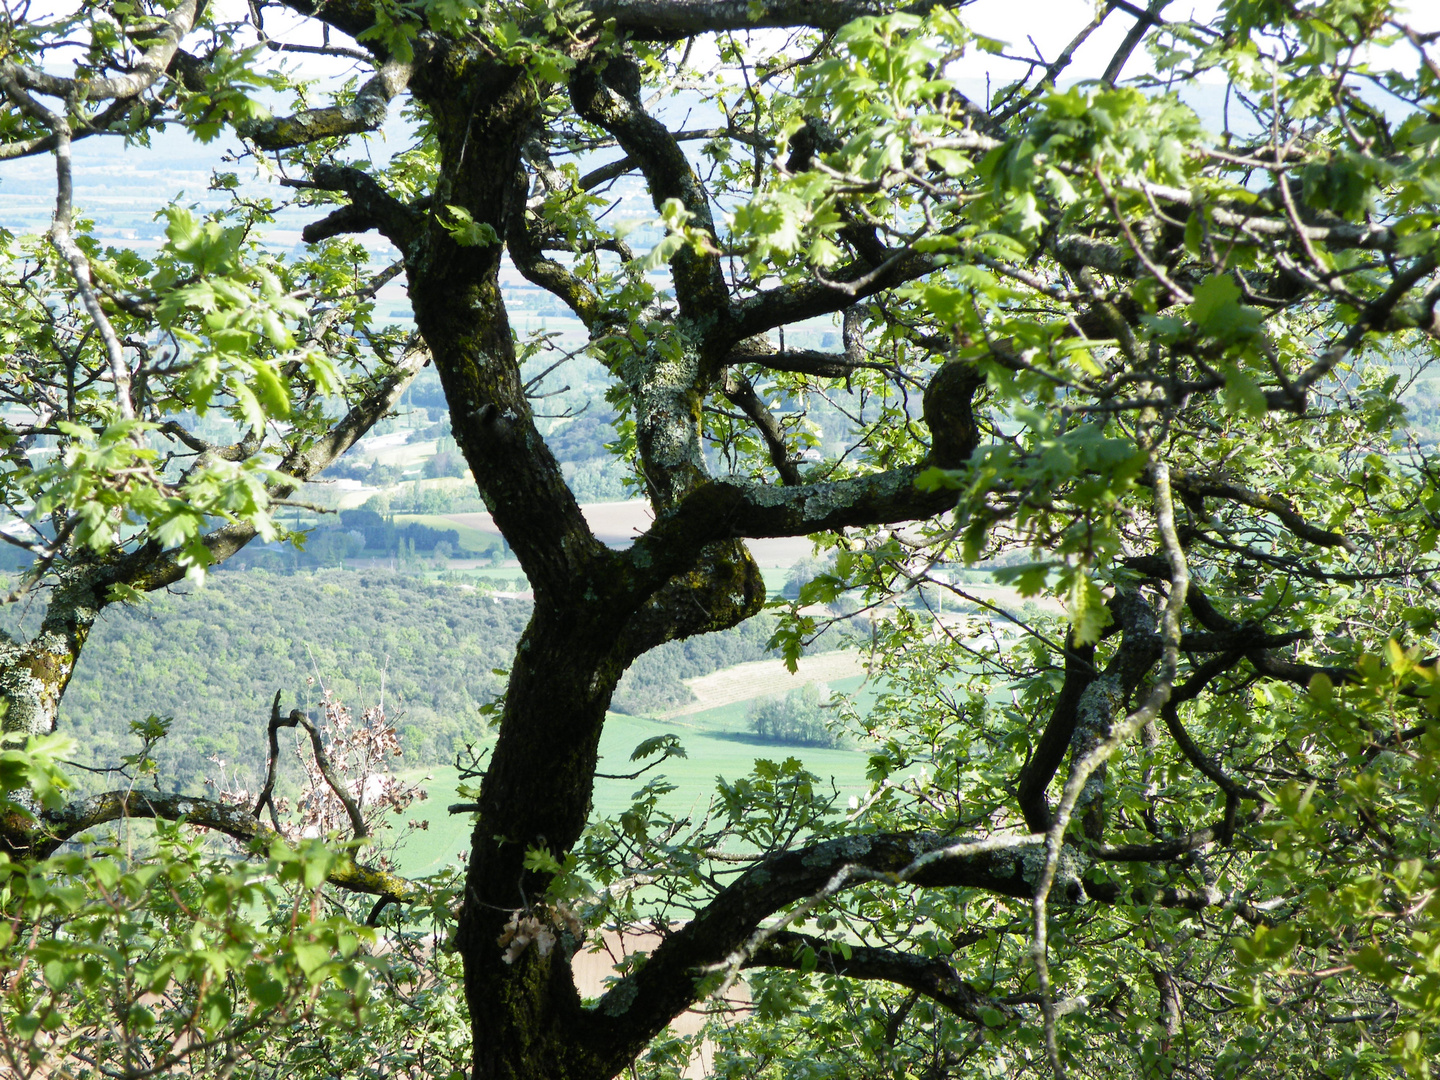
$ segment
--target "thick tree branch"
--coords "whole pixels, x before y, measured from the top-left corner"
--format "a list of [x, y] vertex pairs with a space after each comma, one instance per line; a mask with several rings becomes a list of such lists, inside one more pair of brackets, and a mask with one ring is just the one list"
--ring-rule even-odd
[[616, 637], [615, 653], [624, 666], [660, 644], [734, 626], [762, 610], [768, 594], [760, 569], [746, 546], [734, 540], [717, 542], [704, 548], [693, 566], [667, 580], [626, 620], [623, 630]]
[[[1213, 634], [1217, 643], [1235, 643], [1228, 647], [1245, 650], [1245, 657], [1259, 673], [1305, 686], [1317, 674], [1324, 674], [1337, 685], [1354, 681], [1356, 674], [1353, 669], [1332, 665], [1308, 665], [1280, 659], [1268, 650], [1268, 643], [1277, 639], [1283, 640], [1291, 635], [1265, 635], [1258, 629], [1236, 622], [1223, 614], [1199, 586], [1191, 582], [1187, 590], [1186, 605], [1199, 623]], [[1122, 562], [1130, 568], [1163, 580], [1168, 580], [1168, 567], [1163, 559], [1152, 555], [1126, 558]]]
[[1113, 882], [1088, 879], [1084, 883], [1087, 896], [1096, 903], [1115, 904], [1133, 904], [1138, 907], [1154, 906], [1197, 913], [1209, 910], [1234, 912], [1240, 919], [1252, 926], [1273, 925], [1276, 921], [1269, 909], [1277, 905], [1273, 900], [1264, 907], [1248, 902], [1238, 893], [1226, 893], [1214, 886], [1196, 889], [1167, 886], [1160, 887], [1134, 886]]
[[132, 98], [151, 86], [169, 67], [179, 47], [180, 41], [193, 29], [200, 7], [198, 0], [181, 0], [170, 13], [163, 27], [151, 32], [149, 38], [152, 43], [135, 64], [132, 72], [107, 78], [85, 79], [56, 76], [29, 65], [6, 62], [0, 68], [3, 75], [25, 89], [68, 101], [81, 100], [97, 101], [118, 98]]
[[322, 108], [308, 109], [290, 116], [251, 121], [237, 125], [237, 133], [252, 141], [262, 150], [271, 151], [295, 147], [322, 139], [378, 130], [387, 119], [389, 103], [408, 87], [412, 66], [391, 60], [382, 64], [377, 74], [365, 83], [350, 102]]
[[1168, 466], [1164, 461], [1152, 461], [1149, 472], [1154, 494], [1156, 528], [1169, 571], [1170, 590], [1162, 618], [1163, 659], [1161, 673], [1142, 704], [1117, 724], [1103, 717], [1102, 738], [1081, 757], [1078, 747], [1054, 819], [1046, 835], [1046, 859], [1033, 893], [1034, 926], [1032, 948], [1044, 1020], [1046, 1052], [1057, 1080], [1064, 1080], [1065, 1072], [1059, 1055], [1048, 960], [1048, 900], [1059, 873], [1065, 834], [1072, 815], [1083, 799], [1098, 803], [1097, 793], [1090, 792], [1089, 780], [1102, 768], [1119, 747], [1157, 714], [1171, 698], [1178, 670], [1181, 623], [1189, 580], [1188, 565], [1176, 532]]
[[739, 372], [731, 370], [726, 373], [723, 384], [723, 391], [727, 399], [749, 417], [765, 442], [769, 456], [784, 484], [793, 485], [800, 484], [802, 480], [797, 464], [790, 456], [783, 432], [773, 415], [756, 393], [748, 378]]
[[[151, 103], [127, 98], [112, 100], [103, 110], [86, 120], [71, 123], [71, 143], [96, 135], [111, 133], [111, 125], [118, 123], [120, 132], [129, 132], [142, 115], [149, 121], [160, 114], [159, 108]], [[59, 136], [53, 132], [46, 135], [0, 144], [0, 161], [15, 159], [54, 151], [59, 141]], [[184, 56], [182, 51], [177, 57]]]
[[[706, 32], [789, 27], [809, 27], [817, 29], [836, 29], [859, 17], [879, 15], [897, 10], [921, 14], [936, 6], [941, 0], [920, 0], [907, 4], [889, 4], [867, 0], [701, 0], [599, 0], [588, 5], [598, 22], [614, 22], [617, 27], [635, 39], [672, 40]], [[961, 7], [970, 0], [960, 0]]]
[[[773, 142], [763, 139], [757, 139], [754, 134], [731, 127], [717, 128], [675, 131], [671, 136], [678, 142], [706, 140], [728, 139], [769, 150], [773, 148]], [[626, 155], [615, 160], [596, 167], [579, 179], [577, 186], [581, 191], [590, 191], [632, 171], [638, 167], [636, 160]]]
[[1357, 674], [1353, 669], [1345, 667], [1304, 664], [1283, 660], [1269, 653], [1257, 650], [1247, 654], [1247, 658], [1259, 673], [1306, 688], [1317, 675], [1324, 675], [1336, 686], [1357, 681]]
[[[1088, 850], [1096, 860], [1108, 862], [1140, 862], [1154, 864], [1183, 858], [1193, 852], [1218, 843], [1227, 843], [1233, 832], [1233, 824], [1226, 818], [1211, 825], [1171, 839], [1149, 844], [1102, 845]], [[1087, 892], [1091, 888], [1087, 882]]]
[[701, 548], [718, 540], [802, 535], [852, 526], [898, 523], [931, 516], [954, 506], [955, 491], [944, 487], [917, 489], [916, 480], [932, 464], [949, 469], [963, 466], [978, 443], [979, 436], [971, 401], [983, 380], [967, 363], [951, 360], [933, 375], [924, 397], [924, 417], [933, 437], [931, 451], [923, 463], [844, 480], [784, 486], [748, 484], [727, 480], [710, 480], [685, 496], [675, 507], [662, 511], [650, 529], [622, 556], [635, 569], [637, 583], [666, 579], [687, 569]]
[[[964, 886], [1017, 897], [1029, 895], [1024, 866], [1040, 852], [1039, 837], [1000, 837], [969, 843], [921, 834], [875, 834], [848, 837], [765, 857], [722, 892], [694, 919], [673, 933], [655, 949], [644, 966], [609, 989], [591, 1013], [600, 1022], [587, 1023], [586, 1039], [609, 1059], [623, 1064], [696, 998], [696, 973], [738, 967], [784, 927], [756, 936], [761, 922], [799, 900], [863, 881], [909, 882], [918, 886]], [[1071, 891], [1078, 902], [1085, 894], [1077, 877]]]
[[868, 262], [849, 264], [825, 279], [818, 278], [763, 291], [736, 303], [735, 340], [761, 335], [775, 328], [840, 311], [851, 306], [858, 300], [898, 286], [932, 272], [937, 266], [929, 255], [901, 250], [877, 268]]
[[[370, 0], [278, 0], [282, 5], [340, 31], [356, 39], [376, 25], [375, 4]], [[382, 59], [388, 58], [388, 52], [380, 39], [373, 37], [364, 42], [364, 46], [370, 54]]]
[[1063, 682], [1052, 707], [1050, 718], [1028, 761], [1020, 772], [1017, 788], [1017, 800], [1027, 825], [1033, 832], [1045, 832], [1050, 827], [1051, 817], [1046, 791], [1070, 746], [1082, 696], [1097, 674], [1093, 666], [1095, 650], [1093, 645], [1075, 646], [1073, 632], [1067, 632]]
[[[74, 801], [57, 810], [40, 812], [30, 851], [42, 857], [52, 853], [64, 842], [97, 826], [124, 819], [160, 819], [179, 822], [221, 833], [245, 844], [269, 845], [286, 842], [276, 830], [254, 818], [246, 808], [188, 796], [131, 790], [106, 793]], [[386, 871], [345, 860], [328, 874], [327, 880], [338, 887], [407, 904], [423, 898], [424, 892], [412, 882]]]
[[[190, 568], [181, 548], [164, 549], [154, 539], [129, 552], [112, 552], [106, 557], [78, 558], [54, 574], [54, 586], [38, 632], [9, 663], [44, 676], [33, 680], [27, 693], [10, 696], [5, 730], [50, 731], [54, 726], [59, 704], [96, 618], [114, 599], [114, 588], [121, 585], [142, 591], [155, 591], [183, 580]], [[286, 499], [300, 483], [316, 476], [363, 436], [379, 418], [390, 412], [429, 355], [422, 350], [412, 350], [328, 431], [307, 447], [294, 449], [276, 465], [276, 470], [290, 478], [268, 486], [271, 500]], [[224, 562], [256, 537], [257, 527], [249, 522], [231, 522], [211, 531], [202, 539], [213, 563]]]
[[587, 63], [577, 68], [571, 79], [570, 93], [577, 112], [587, 121], [601, 127], [614, 136], [628, 156], [638, 164], [645, 177], [654, 206], [659, 211], [668, 200], [678, 200], [690, 215], [689, 227], [700, 231], [709, 239], [708, 250], [697, 250], [696, 244], [684, 243], [670, 261], [680, 317], [693, 321], [728, 321], [729, 295], [720, 261], [720, 249], [707, 193], [674, 134], [645, 111], [639, 99], [640, 73], [629, 57], [609, 57], [603, 64]]
[[1189, 632], [1182, 635], [1180, 646], [1182, 652], [1208, 654], [1263, 649], [1283, 648], [1314, 637], [1311, 630], [1299, 630], [1281, 634], [1266, 634], [1260, 628], [1252, 626], [1242, 626], [1230, 631], [1213, 632], [1209, 631]]
[[1346, 536], [1310, 524], [1294, 508], [1290, 501], [1282, 496], [1260, 492], [1244, 486], [1224, 481], [1218, 478], [1180, 470], [1172, 481], [1176, 490], [1183, 495], [1221, 498], [1272, 514], [1296, 536], [1310, 543], [1330, 547], [1339, 547], [1352, 554], [1358, 551], [1357, 545]]
[[[969, 842], [926, 834], [881, 833], [846, 837], [764, 857], [727, 888], [721, 891], [695, 919], [670, 933], [639, 970], [612, 986], [596, 1005], [578, 1016], [584, 1041], [608, 1060], [625, 1061], [697, 998], [696, 974], [763, 964], [766, 957], [776, 966], [789, 966], [782, 943], [799, 941], [781, 925], [757, 930], [766, 919], [809, 897], [801, 911], [809, 911], [817, 898], [828, 898], [860, 882], [940, 888], [972, 888], [1019, 899], [1033, 896], [1036, 874], [1046, 855], [1041, 835], [1001, 836]], [[1200, 892], [1169, 887], [1127, 886], [1081, 880], [1084, 859], [1066, 845], [1067, 857], [1057, 863], [1056, 872], [1066, 902], [1149, 905], [1201, 911], [1215, 906], [1235, 911], [1249, 922], [1264, 922], [1265, 915], [1232, 895], [1211, 888]], [[958, 1003], [962, 990], [941, 985], [938, 970], [922, 971], [875, 951], [867, 977], [883, 978], [911, 988], [934, 977], [929, 985]], [[1167, 849], [1156, 853], [1156, 861], [1171, 861], [1177, 854]], [[882, 975], [881, 962], [897, 964]], [[786, 924], [796, 913], [792, 910], [779, 921]]]
[[1041, 94], [1054, 87], [1056, 80], [1071, 63], [1076, 51], [1098, 29], [1117, 6], [1113, 1], [1096, 11], [1090, 22], [1080, 30], [1045, 69], [1032, 87], [1021, 97], [1004, 106], [994, 117], [993, 124], [1002, 126], [1021, 112]]
[[308, 180], [283, 179], [283, 186], [345, 192], [352, 202], [302, 229], [302, 237], [308, 243], [315, 243], [334, 236], [376, 229], [403, 252], [408, 248], [423, 226], [425, 218], [420, 211], [397, 200], [386, 191], [373, 176], [359, 169], [347, 166], [319, 165], [314, 168]]
[[1151, 0], [1144, 13], [1135, 13], [1133, 9], [1126, 9], [1136, 16], [1136, 20], [1115, 52], [1101, 77], [1101, 81], [1108, 86], [1114, 86], [1129, 58], [1152, 26], [1163, 25], [1158, 15], [1172, 0]]
[[770, 351], [738, 348], [725, 358], [727, 364], [754, 364], [769, 370], [814, 376], [820, 378], [844, 378], [860, 370], [892, 371], [892, 365], [855, 359], [844, 353], [831, 353], [813, 350], [796, 350]]
[[795, 971], [816, 971], [853, 979], [883, 981], [914, 990], [968, 1022], [985, 1023], [980, 1008], [993, 1009], [1008, 1017], [1014, 1011], [996, 999], [980, 993], [958, 975], [945, 956], [932, 957], [867, 946], [850, 946], [843, 951], [825, 939], [792, 931], [781, 931], [759, 946], [744, 964], [745, 968], [777, 968]]
[[1202, 773], [1233, 799], [1247, 799], [1264, 803], [1266, 799], [1261, 793], [1235, 781], [1205, 755], [1189, 735], [1179, 717], [1179, 705], [1196, 698], [1214, 678], [1233, 668], [1242, 658], [1241, 654], [1231, 653], [1214, 657], [1196, 670], [1188, 680], [1180, 686], [1162, 708], [1161, 715], [1168, 730], [1185, 757]]
[[252, 428], [241, 440], [229, 445], [223, 445], [212, 443], [195, 435], [180, 423], [170, 421], [160, 425], [158, 430], [163, 434], [174, 438], [201, 456], [233, 462], [247, 460], [260, 451], [263, 443], [260, 437]]
[[593, 336], [601, 326], [601, 310], [598, 297], [583, 281], [558, 262], [543, 255], [542, 245], [533, 227], [528, 213], [516, 213], [512, 219], [507, 238], [507, 249], [516, 267], [525, 278], [560, 299], [571, 309]]

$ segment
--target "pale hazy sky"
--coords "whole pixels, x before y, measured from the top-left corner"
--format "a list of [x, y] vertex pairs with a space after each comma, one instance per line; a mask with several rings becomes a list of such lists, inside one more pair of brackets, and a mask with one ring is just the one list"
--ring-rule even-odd
[[[1097, 6], [1096, 0], [980, 0], [965, 7], [963, 18], [975, 31], [1008, 42], [1009, 52], [1030, 56], [1037, 49], [1046, 61], [1051, 61], [1093, 16]], [[1122, 11], [1117, 11], [1081, 46], [1065, 76], [1071, 79], [1098, 78], [1135, 19]], [[1024, 65], [1010, 64], [976, 50], [951, 69], [959, 77], [984, 78], [987, 72], [996, 83], [1007, 82], [1025, 71]], [[296, 31], [306, 20], [277, 8], [266, 8], [266, 28], [278, 38], [295, 41], [318, 37], [313, 23]], [[1195, 18], [1203, 21], [1215, 16], [1220, 0], [1173, 0], [1162, 12], [1168, 19]], [[1411, 23], [1421, 30], [1440, 30], [1440, 0], [1410, 0]], [[30, 11], [37, 17], [80, 6], [73, 0], [36, 0]], [[1394, 47], [1384, 60], [1411, 69], [1417, 62], [1413, 49], [1407, 44]], [[246, 10], [245, 0], [214, 0], [215, 7], [228, 17], [242, 18]], [[1124, 72], [1132, 76], [1149, 70], [1149, 58], [1143, 49], [1135, 50]], [[314, 57], [306, 57], [304, 66], [313, 72], [320, 66]], [[335, 72], [353, 70], [350, 64], [333, 63]]]
[[[966, 24], [976, 32], [1008, 42], [1010, 54], [1034, 55], [1031, 38], [1046, 61], [1053, 60], [1093, 16], [1096, 5], [1090, 0], [980, 0], [963, 11]], [[1067, 73], [1068, 78], [1099, 78], [1129, 29], [1134, 25], [1134, 18], [1117, 10], [1079, 48]], [[1219, 8], [1215, 0], [1176, 0], [1163, 13], [1170, 19], [1188, 17], [1207, 19]], [[983, 78], [987, 70], [1003, 80], [1010, 70], [997, 71], [997, 59], [989, 54], [970, 55], [958, 65], [957, 75]], [[1150, 70], [1149, 57], [1138, 47], [1125, 70], [1129, 76]], [[1023, 67], [1016, 65], [1015, 72], [1023, 72]]]
[[[1034, 39], [1046, 61], [1052, 60], [1092, 17], [1097, 5], [1091, 0], [981, 0], [965, 8], [964, 19], [974, 31], [1009, 42], [1011, 52], [1030, 55], [1033, 51], [1026, 36]], [[1099, 77], [1135, 19], [1118, 10], [1078, 50], [1066, 77], [1078, 79]], [[1217, 14], [1220, 0], [1174, 0], [1162, 11], [1167, 20], [1193, 19], [1204, 22]], [[1410, 24], [1420, 31], [1440, 30], [1440, 0], [1412, 0], [1408, 5]], [[1003, 78], [992, 55], [969, 56], [958, 65], [957, 73], [965, 77], [983, 77], [987, 69]], [[1408, 42], [1388, 50], [1384, 61], [1411, 70], [1419, 61]], [[1142, 74], [1152, 69], [1144, 49], [1136, 49], [1125, 69], [1126, 75]]]

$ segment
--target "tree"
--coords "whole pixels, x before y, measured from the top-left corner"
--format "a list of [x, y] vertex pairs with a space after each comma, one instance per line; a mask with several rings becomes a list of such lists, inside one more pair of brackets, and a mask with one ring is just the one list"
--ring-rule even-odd
[[438, 442], [436, 455], [427, 461], [422, 473], [427, 477], [464, 477], [465, 465], [451, 439], [444, 437]]
[[802, 688], [790, 691], [782, 697], [776, 696], [753, 702], [747, 720], [759, 736], [783, 742], [833, 747], [839, 741], [826, 725], [832, 714], [827, 710], [828, 698], [822, 701], [820, 689], [811, 684]]
[[[1083, 1071], [1086, 1062], [1143, 1074], [1425, 1070], [1440, 1051], [1433, 660], [1437, 470], [1427, 449], [1406, 439], [1404, 394], [1440, 338], [1434, 37], [1383, 0], [1224, 4], [1209, 25], [1107, 0], [1064, 52], [977, 101], [947, 74], [962, 53], [1004, 53], [953, 5], [597, 0], [586, 6], [337, 0], [254, 5], [239, 19], [187, 0], [4, 23], [5, 157], [52, 153], [60, 182], [49, 236], [9, 242], [4, 494], [33, 562], [15, 592], [47, 601], [41, 633], [4, 647], [7, 731], [44, 735], [97, 611], [176, 581], [275, 529], [268, 510], [354, 443], [426, 361], [440, 374], [456, 444], [536, 595], [471, 807], [476, 819], [456, 931], [477, 1077], [611, 1077], [627, 1069], [676, 1016], [745, 969], [760, 969], [753, 1054], [857, 1055], [852, 1072]], [[995, 609], [931, 568], [1023, 552], [1004, 574], [1025, 593], [1062, 599], [1065, 625], [1002, 614], [988, 643], [905, 607], [883, 608], [873, 638], [891, 690], [865, 722], [876, 743], [874, 795], [840, 817], [794, 760], [723, 787], [714, 819], [667, 820], [648, 786], [630, 814], [587, 830], [599, 737], [616, 683], [633, 660], [662, 643], [737, 625], [766, 602], [746, 539], [814, 534], [836, 548], [835, 570], [806, 584], [781, 637], [793, 658], [816, 624], [801, 606], [862, 589], [869, 604], [928, 582]], [[169, 121], [246, 146], [317, 212], [298, 261], [266, 252], [256, 234], [274, 208], [247, 196], [208, 219], [172, 205], [159, 256], [101, 248], [73, 218], [69, 155], [80, 138], [146, 139]], [[596, 540], [538, 428], [500, 277], [506, 261], [573, 311], [610, 376], [618, 443], [655, 510], [655, 524], [622, 552]], [[571, 980], [579, 909], [588, 923], [657, 916], [662, 939], [589, 1004]], [[111, 815], [179, 814], [179, 802], [130, 796], [46, 806], [9, 830], [12, 851], [37, 853]], [[261, 62], [272, 52], [351, 58], [365, 78], [287, 116], [270, 115], [256, 95], [293, 85]], [[630, 177], [643, 185], [663, 233], [648, 253], [634, 253], [606, 215]], [[1057, 88], [1075, 51], [1103, 22], [1129, 25], [1101, 80]], [[417, 335], [372, 327], [369, 301], [381, 281], [404, 274]], [[356, 147], [403, 100], [415, 145], [377, 164]], [[767, 335], [827, 317], [842, 330], [839, 353], [776, 344]], [[413, 889], [341, 858], [330, 879], [403, 902]], [[703, 128], [663, 119], [648, 95], [677, 90], [707, 103]], [[259, 821], [189, 801], [189, 820], [254, 838]], [[348, 237], [374, 229], [400, 256], [377, 277]], [[1205, 122], [1176, 90], [1215, 75], [1226, 84]], [[264, 18], [285, 10], [324, 33], [279, 41]], [[196, 434], [213, 409], [239, 426], [224, 446]], [[849, 433], [846, 452], [816, 462], [817, 429]], [[1143, 42], [1159, 74], [1126, 77]]]

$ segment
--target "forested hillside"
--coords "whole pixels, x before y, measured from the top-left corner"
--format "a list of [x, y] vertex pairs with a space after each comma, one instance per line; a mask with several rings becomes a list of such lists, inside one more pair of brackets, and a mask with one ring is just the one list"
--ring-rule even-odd
[[[283, 708], [315, 706], [322, 682], [358, 711], [384, 698], [387, 714], [400, 732], [408, 764], [424, 765], [450, 763], [466, 743], [484, 743], [491, 734], [478, 708], [494, 698], [531, 610], [530, 601], [479, 595], [473, 588], [390, 571], [325, 571], [287, 576], [256, 570], [215, 574], [201, 590], [158, 594], [144, 604], [109, 606], [98, 622], [64, 701], [60, 722], [79, 739], [87, 766], [113, 765], [138, 746], [128, 724], [151, 714], [174, 718], [170, 733], [155, 753], [165, 785], [196, 792], [218, 772], [217, 758], [249, 780], [263, 774], [265, 724], [276, 689], [284, 692]], [[761, 618], [727, 631], [666, 645], [638, 660], [615, 694], [615, 710], [636, 713], [666, 710], [691, 699], [682, 679], [767, 656], [773, 620]], [[4, 629], [24, 635], [29, 627], [22, 611], [12, 606]]]

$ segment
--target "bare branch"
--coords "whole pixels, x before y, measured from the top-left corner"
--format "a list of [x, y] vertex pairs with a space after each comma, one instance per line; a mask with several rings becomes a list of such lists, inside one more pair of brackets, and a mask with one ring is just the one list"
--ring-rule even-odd
[[279, 710], [282, 691], [277, 691], [272, 704], [272, 711], [267, 731], [268, 741], [268, 763], [266, 783], [251, 814], [257, 821], [263, 808], [269, 806], [272, 822], [277, 822], [273, 796], [279, 750], [278, 731], [282, 728], [303, 728], [309, 736], [316, 765], [323, 778], [344, 807], [352, 827], [352, 834], [355, 839], [363, 839], [368, 836], [368, 831], [358, 805], [342, 780], [335, 775], [320, 734], [300, 710], [293, 710], [283, 718]]
[[1056, 79], [1071, 63], [1075, 52], [1104, 22], [1116, 5], [1112, 2], [1097, 10], [1090, 23], [1083, 27], [1054, 60], [1050, 63], [1035, 84], [1018, 100], [1011, 103], [994, 116], [995, 125], [1004, 124], [1022, 111], [1048, 88], [1053, 87]]
[[1172, 0], [1151, 0], [1144, 12], [1138, 12], [1127, 6], [1127, 11], [1136, 16], [1136, 21], [1130, 29], [1112, 57], [1101, 77], [1102, 83], [1113, 86], [1118, 79], [1125, 64], [1148, 30], [1153, 26], [1164, 25], [1157, 16]]

